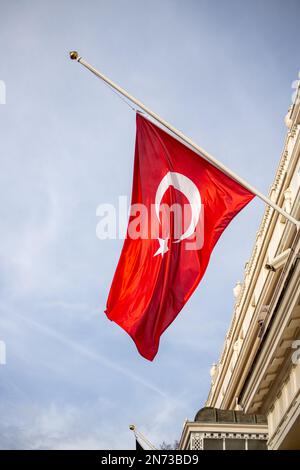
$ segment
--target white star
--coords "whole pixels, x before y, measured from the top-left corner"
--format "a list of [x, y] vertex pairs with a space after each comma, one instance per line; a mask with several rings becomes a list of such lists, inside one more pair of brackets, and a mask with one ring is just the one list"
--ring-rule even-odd
[[168, 244], [168, 239], [164, 239], [158, 238], [158, 241], [160, 246], [159, 248], [154, 255], [155, 256], [159, 255], [160, 253], [163, 258], [163, 256], [167, 251], [169, 251]]

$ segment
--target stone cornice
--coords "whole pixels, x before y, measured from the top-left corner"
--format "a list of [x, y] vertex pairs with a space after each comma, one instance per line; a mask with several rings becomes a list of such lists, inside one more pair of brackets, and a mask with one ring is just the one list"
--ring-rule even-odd
[[[253, 339], [257, 337], [257, 330], [255, 322], [253, 319], [257, 316], [259, 308], [263, 306], [262, 302], [267, 290], [273, 288], [272, 283], [273, 276], [268, 273], [264, 273], [264, 278], [258, 299], [254, 295], [258, 280], [262, 275], [262, 270], [264, 269], [265, 259], [273, 234], [275, 230], [281, 230], [281, 235], [276, 237], [280, 240], [277, 245], [277, 249], [284, 246], [291, 238], [292, 229], [290, 224], [281, 224], [282, 220], [270, 207], [266, 207], [263, 218], [257, 233], [255, 244], [251, 257], [245, 267], [245, 277], [236, 301], [232, 321], [226, 337], [225, 345], [218, 366], [218, 371], [208, 397], [207, 404], [210, 406], [223, 406], [224, 402], [219, 400], [222, 393], [222, 387], [226, 389], [228, 385], [225, 381], [230, 365], [234, 351], [235, 344], [239, 339], [244, 340], [244, 338], [240, 338], [245, 317], [249, 311], [251, 304], [253, 308], [252, 316], [252, 326], [247, 333], [247, 340], [242, 346], [243, 350], [246, 343], [250, 344]], [[278, 168], [272, 185], [270, 191], [270, 197], [281, 206], [283, 205], [286, 197], [286, 192], [293, 176], [298, 159], [300, 148], [300, 124], [294, 123], [287, 135], [284, 147]], [[293, 200], [293, 210], [296, 211], [296, 201], [299, 195], [294, 195]]]

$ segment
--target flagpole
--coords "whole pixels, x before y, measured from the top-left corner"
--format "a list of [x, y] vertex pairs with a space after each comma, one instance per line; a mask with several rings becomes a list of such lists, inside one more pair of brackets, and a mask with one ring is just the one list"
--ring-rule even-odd
[[[135, 437], [137, 441], [141, 440], [149, 446], [151, 450], [157, 450], [153, 444], [140, 432], [137, 429], [135, 425], [131, 424], [130, 426], [129, 424], [129, 429], [133, 432]], [[146, 450], [145, 448], [144, 450]]]
[[300, 221], [298, 221], [261, 192], [244, 180], [216, 159], [210, 154], [195, 143], [189, 138], [146, 106], [140, 101], [96, 69], [80, 56], [77, 51], [70, 51], [70, 58], [77, 61], [110, 86], [129, 100], [162, 125], [168, 129], [192, 148], [214, 166], [236, 181], [255, 195], [272, 208], [283, 216], [297, 227], [297, 230], [300, 229]]

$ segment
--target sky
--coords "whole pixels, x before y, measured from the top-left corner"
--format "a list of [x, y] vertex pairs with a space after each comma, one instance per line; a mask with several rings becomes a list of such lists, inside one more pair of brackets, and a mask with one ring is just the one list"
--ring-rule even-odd
[[81, 66], [68, 58], [68, 51], [75, 49], [87, 60], [263, 192], [268, 193], [280, 158], [286, 132], [283, 119], [290, 105], [300, 65], [298, 46], [300, 0], [223, 1], [219, 0], [104, 0], [0, 1], [0, 78], [6, 89], [6, 104], [0, 104], [0, 295], [0, 340], [6, 344], [6, 364], [0, 365], [0, 449], [134, 449], [134, 439], [127, 426], [133, 422], [155, 446], [179, 439], [185, 418], [192, 420], [204, 403], [210, 387], [209, 367], [218, 360], [232, 315], [234, 303], [233, 288], [238, 280], [242, 280], [245, 263], [250, 256], [264, 208], [263, 203], [256, 199], [240, 213], [223, 234], [214, 251], [204, 279], [183, 310], [162, 337], [159, 352], [152, 364], [139, 356], [129, 336], [103, 314], [107, 297], [122, 245], [122, 240], [99, 240], [96, 236], [97, 208], [100, 203], [117, 204], [119, 195], [131, 195], [135, 126], [135, 113], [107, 87]]

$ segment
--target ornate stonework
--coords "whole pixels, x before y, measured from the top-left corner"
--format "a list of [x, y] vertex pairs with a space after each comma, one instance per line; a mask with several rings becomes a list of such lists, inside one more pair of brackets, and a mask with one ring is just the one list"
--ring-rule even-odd
[[[219, 362], [214, 367], [215, 371], [206, 405], [223, 409], [242, 409], [247, 413], [262, 413], [268, 415], [269, 449], [288, 448], [300, 448], [300, 366], [293, 363], [291, 359], [293, 342], [300, 339], [300, 235], [292, 224], [269, 207], [266, 207], [256, 238], [252, 254], [245, 266], [243, 281], [239, 282], [234, 289], [235, 303], [233, 315]], [[299, 220], [300, 216], [300, 90], [298, 87], [297, 98], [286, 116], [286, 123], [289, 128], [277, 171], [269, 193], [271, 199]]]

